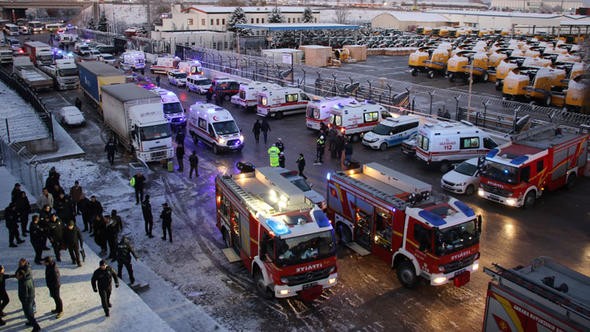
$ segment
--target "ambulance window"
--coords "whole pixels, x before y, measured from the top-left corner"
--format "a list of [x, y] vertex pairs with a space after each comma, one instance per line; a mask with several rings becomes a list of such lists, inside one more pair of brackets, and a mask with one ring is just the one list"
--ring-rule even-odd
[[378, 112], [367, 112], [369, 113], [364, 113], [364, 122], [374, 122], [379, 120]]
[[305, 100], [308, 101], [311, 99], [308, 97], [309, 96], [303, 93], [301, 93], [301, 100]]
[[207, 123], [205, 119], [201, 118], [199, 118], [198, 121], [198, 126], [203, 129], [205, 130], [207, 127]]
[[466, 149], [479, 148], [480, 143], [479, 138], [480, 137], [466, 137], [464, 138], [460, 138], [460, 148], [462, 149]]
[[483, 140], [484, 144], [484, 148], [488, 149], [492, 149], [497, 147], [498, 146], [496, 142], [490, 138], [489, 137], [485, 137]]
[[536, 169], [537, 173], [538, 173], [544, 169], [544, 164], [543, 160], [539, 160], [537, 163]]
[[211, 124], [209, 124], [208, 127], [208, 131], [210, 136], [214, 137], [215, 135], [215, 133]]
[[297, 102], [298, 100], [298, 94], [288, 94], [284, 97], [286, 98], [286, 102]]

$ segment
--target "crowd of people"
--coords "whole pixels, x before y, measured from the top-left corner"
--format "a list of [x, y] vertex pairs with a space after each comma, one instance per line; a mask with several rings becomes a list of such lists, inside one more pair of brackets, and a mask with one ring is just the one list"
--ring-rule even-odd
[[[105, 215], [103, 206], [96, 196], [92, 195], [88, 198], [79, 182], [75, 181], [67, 195], [60, 182], [60, 175], [55, 168], [51, 168], [43, 189], [36, 203], [42, 208], [34, 215], [27, 195], [19, 183], [15, 184], [11, 194], [11, 201], [4, 211], [9, 240], [9, 248], [17, 247], [25, 242], [24, 238], [29, 237], [33, 250], [32, 256], [35, 264], [45, 265], [46, 282], [50, 297], [55, 301], [55, 308], [52, 312], [57, 320], [63, 316], [64, 306], [60, 294], [61, 283], [58, 263], [62, 262], [62, 251], [67, 250], [71, 259], [72, 268], [82, 267], [85, 258], [83, 233], [88, 232], [88, 237], [92, 237], [101, 250], [99, 256], [103, 257], [91, 280], [92, 289], [99, 293], [105, 316], [109, 317], [110, 297], [113, 281], [117, 288], [125, 267], [129, 276], [129, 283], [132, 287], [136, 282], [132, 265], [132, 258], [138, 259], [129, 237], [121, 235], [125, 224], [115, 208]], [[32, 268], [27, 258], [21, 258], [18, 263], [18, 268], [14, 274], [7, 274], [4, 267], [0, 264], [0, 326], [7, 324], [2, 318], [7, 315], [3, 312], [10, 300], [6, 291], [6, 280], [13, 278], [18, 280], [18, 293], [27, 325], [33, 327], [33, 331], [38, 331], [40, 327], [35, 318], [35, 291], [32, 276]], [[149, 194], [144, 195], [145, 177], [139, 171], [131, 181], [134, 188], [136, 203], [140, 203], [145, 225], [146, 236], [152, 238], [153, 217]], [[163, 239], [172, 242], [172, 209], [164, 202], [161, 214]], [[107, 263], [109, 259], [113, 262], [117, 262], [118, 268], [116, 273]], [[78, 228], [77, 221], [79, 215], [83, 225], [82, 231]], [[46, 250], [52, 250], [52, 255], [43, 255]]]

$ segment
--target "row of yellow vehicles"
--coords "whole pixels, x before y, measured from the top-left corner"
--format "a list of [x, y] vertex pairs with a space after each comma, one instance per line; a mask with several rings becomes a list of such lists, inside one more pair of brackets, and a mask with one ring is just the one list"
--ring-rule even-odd
[[590, 84], [587, 65], [582, 61], [579, 46], [566, 43], [562, 40], [554, 41], [529, 41], [513, 39], [507, 40], [502, 38], [497, 40], [480, 40], [465, 42], [459, 45], [446, 42], [432, 43], [418, 49], [409, 56], [408, 62], [413, 77], [424, 72], [430, 79], [438, 76], [448, 78], [451, 83], [461, 79], [465, 82], [493, 82], [505, 99], [524, 101], [547, 106], [563, 107], [569, 110], [590, 113]]

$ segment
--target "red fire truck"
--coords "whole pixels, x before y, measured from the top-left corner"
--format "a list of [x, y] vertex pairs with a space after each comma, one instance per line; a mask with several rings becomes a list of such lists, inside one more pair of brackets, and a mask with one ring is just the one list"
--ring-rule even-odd
[[436, 200], [430, 196], [431, 186], [411, 177], [376, 163], [369, 163], [358, 169], [328, 174], [327, 203], [328, 216], [335, 224], [340, 233], [341, 239], [353, 249], [357, 246], [381, 258], [397, 270], [397, 275], [401, 283], [408, 288], [413, 288], [421, 277], [429, 281], [431, 285], [441, 285], [452, 281], [457, 286], [462, 286], [470, 280], [470, 274], [479, 268], [479, 238], [481, 231], [481, 216], [477, 216], [472, 209], [462, 202], [455, 199]]
[[514, 135], [509, 142], [488, 152], [480, 176], [480, 184], [478, 196], [510, 206], [530, 208], [546, 189], [551, 191], [565, 186], [571, 189], [577, 177], [582, 175], [587, 161], [588, 134], [573, 133], [554, 126], [545, 125], [532, 128], [520, 134]]
[[234, 176], [218, 175], [216, 181], [217, 224], [228, 247], [234, 250], [255, 280], [258, 291], [265, 298], [277, 297], [282, 298], [297, 296], [306, 301], [312, 300], [320, 296], [323, 289], [334, 286], [337, 281], [336, 248], [332, 225], [322, 210], [306, 199], [302, 191], [277, 172], [271, 172], [268, 167], [257, 169], [253, 172], [239, 174]]
[[488, 286], [483, 326], [483, 331], [522, 331], [529, 332], [552, 331], [590, 331], [590, 278], [553, 261], [545, 256], [534, 259], [531, 265], [524, 267], [520, 266], [512, 269], [506, 269], [494, 263], [495, 270], [484, 268], [484, 272], [493, 277]]

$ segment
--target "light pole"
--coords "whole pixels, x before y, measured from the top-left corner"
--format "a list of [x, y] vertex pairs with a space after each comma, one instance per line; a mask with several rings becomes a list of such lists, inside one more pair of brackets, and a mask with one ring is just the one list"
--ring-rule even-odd
[[471, 112], [471, 100], [472, 94], [473, 76], [473, 59], [470, 66], [470, 69], [469, 84], [468, 103], [467, 107], [468, 117]]

